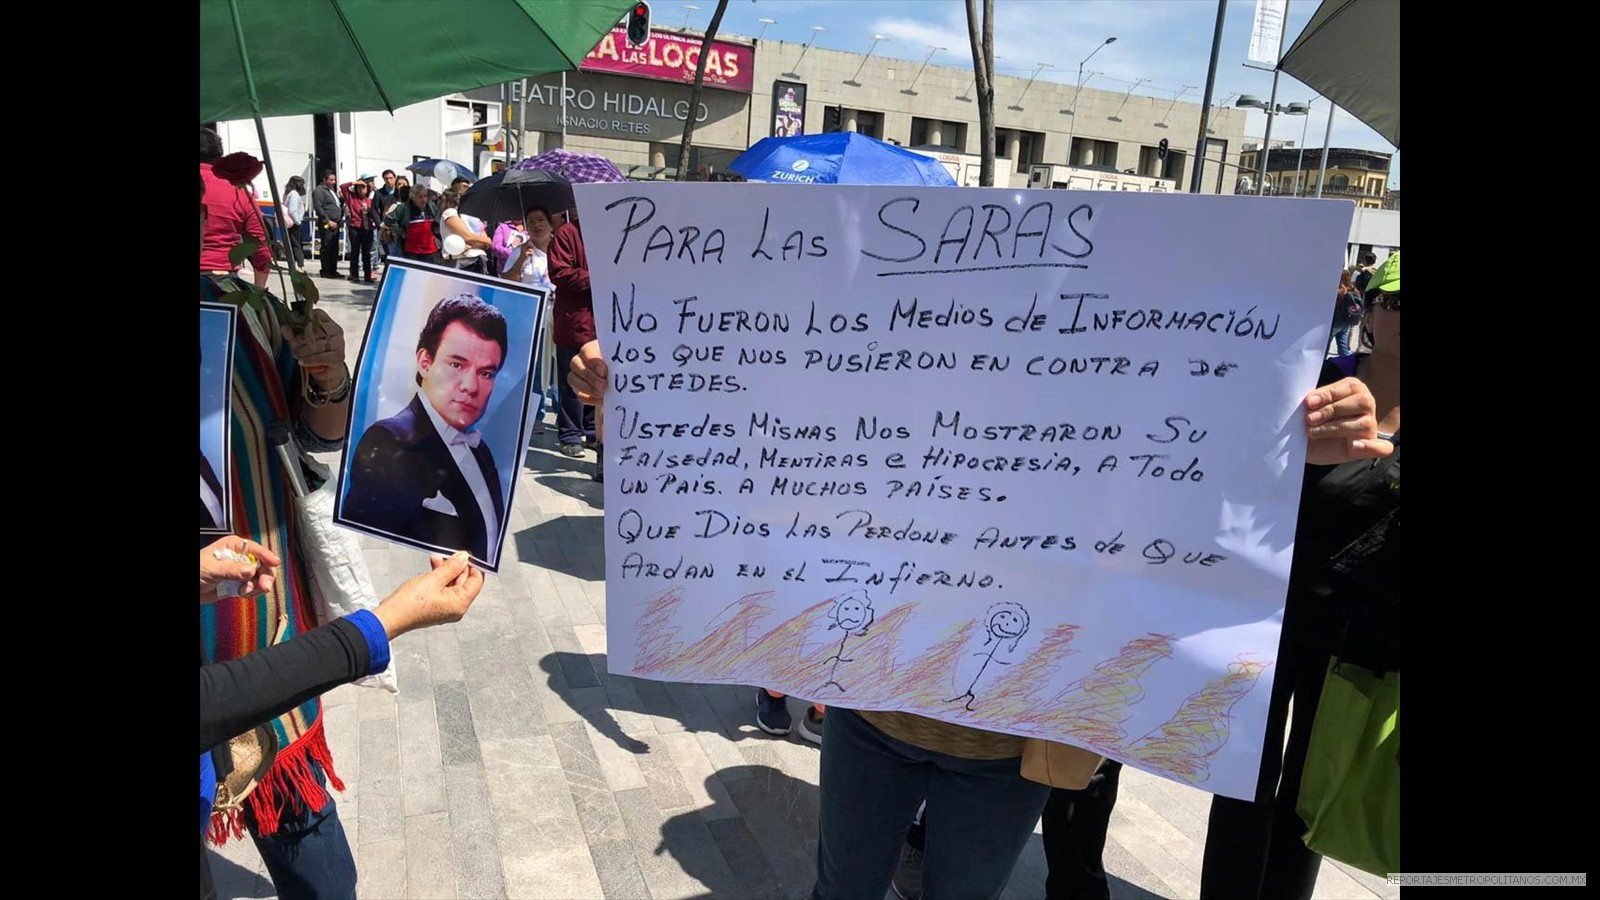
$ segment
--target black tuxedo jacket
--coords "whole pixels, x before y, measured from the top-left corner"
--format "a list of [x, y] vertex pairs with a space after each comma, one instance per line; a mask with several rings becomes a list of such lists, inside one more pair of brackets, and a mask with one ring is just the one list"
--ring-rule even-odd
[[[213, 469], [203, 452], [200, 452], [200, 476], [208, 485], [214, 493], [219, 504], [223, 506], [225, 516], [226, 512], [227, 497]], [[221, 527], [224, 523], [215, 521], [202, 498], [200, 502], [200, 528], [204, 530], [213, 530]]]
[[[341, 507], [341, 517], [352, 522], [442, 548], [466, 550], [479, 560], [490, 562], [490, 541], [499, 537], [489, 533], [474, 493], [422, 405], [426, 401], [419, 395], [399, 414], [372, 424], [362, 436], [349, 463], [349, 486]], [[505, 521], [504, 502], [498, 472], [486, 443], [472, 450], [487, 485], [500, 523]], [[441, 497], [455, 514], [442, 509]]]

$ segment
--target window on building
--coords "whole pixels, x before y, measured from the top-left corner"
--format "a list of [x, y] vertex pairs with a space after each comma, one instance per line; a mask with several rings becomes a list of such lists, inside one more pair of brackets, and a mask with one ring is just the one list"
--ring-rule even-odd
[[941, 147], [953, 150], [960, 150], [964, 146], [965, 124], [938, 120], [913, 117], [909, 140], [909, 146], [917, 147], [922, 146]]
[[[1228, 158], [1228, 141], [1222, 139], [1208, 138], [1206, 144], [1206, 169], [1215, 169], [1215, 189], [1218, 194], [1224, 193], [1224, 187], [1228, 174], [1228, 167], [1224, 164]], [[1178, 186], [1179, 191], [1186, 189], [1185, 184], [1180, 182]]]
[[1328, 182], [1328, 187], [1333, 189], [1344, 190], [1348, 190], [1349, 186], [1349, 179], [1347, 175], [1341, 173], [1331, 176]]
[[338, 114], [338, 127], [341, 134], [350, 135], [353, 130], [353, 124], [351, 112], [342, 112]]
[[1042, 161], [1043, 135], [1037, 133], [1025, 131], [1018, 131], [1019, 149], [1016, 161], [1016, 172], [1024, 174], [1028, 172], [1031, 165]]
[[883, 139], [883, 117], [881, 113], [858, 110], [854, 112], [856, 122], [856, 131], [861, 134], [881, 140]]
[[1158, 177], [1163, 164], [1159, 157], [1158, 148], [1150, 146], [1141, 146], [1139, 153], [1139, 160], [1137, 168], [1137, 173], [1142, 176], [1149, 176]]
[[1178, 183], [1179, 189], [1183, 190], [1186, 183], [1185, 175], [1186, 171], [1187, 155], [1184, 151], [1169, 149], [1168, 155], [1162, 166], [1159, 177], [1172, 180]]
[[1094, 165], [1116, 167], [1118, 144], [1113, 141], [1103, 141], [1084, 138], [1074, 138], [1069, 156], [1069, 165], [1082, 166]]

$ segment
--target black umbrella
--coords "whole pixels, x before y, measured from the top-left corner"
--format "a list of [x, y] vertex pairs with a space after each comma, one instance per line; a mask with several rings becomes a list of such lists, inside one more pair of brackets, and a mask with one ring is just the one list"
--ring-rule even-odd
[[554, 213], [573, 208], [575, 204], [571, 182], [561, 177], [542, 170], [532, 169], [525, 170], [511, 169], [476, 181], [463, 196], [459, 208], [462, 214], [474, 216], [491, 224], [507, 221], [521, 221], [531, 207], [541, 206]]

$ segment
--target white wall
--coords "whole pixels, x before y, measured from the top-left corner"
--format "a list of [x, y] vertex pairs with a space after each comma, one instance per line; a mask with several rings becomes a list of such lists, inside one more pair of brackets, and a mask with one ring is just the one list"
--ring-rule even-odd
[[352, 177], [365, 173], [378, 174], [388, 168], [405, 175], [405, 167], [411, 163], [413, 154], [429, 157], [445, 156], [442, 141], [444, 100], [430, 100], [397, 109], [392, 116], [384, 111], [355, 113], [356, 159], [361, 171], [352, 173]]
[[[306, 178], [308, 191], [316, 183], [311, 171], [314, 154], [314, 134], [311, 116], [269, 118], [262, 121], [271, 151], [271, 163], [281, 192], [290, 176], [299, 175]], [[218, 123], [218, 131], [223, 143], [224, 153], [245, 152], [261, 159], [263, 153], [253, 119], [240, 121]], [[254, 182], [257, 197], [270, 200], [271, 196], [267, 175], [264, 171]]]

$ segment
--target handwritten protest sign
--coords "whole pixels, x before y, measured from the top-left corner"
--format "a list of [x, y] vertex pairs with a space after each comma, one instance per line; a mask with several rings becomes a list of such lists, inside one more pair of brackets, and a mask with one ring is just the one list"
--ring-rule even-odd
[[906, 711], [980, 728], [1065, 741], [1229, 797], [1254, 795], [1292, 550], [1304, 455], [1302, 397], [1314, 386], [1330, 330], [1329, 299], [1352, 215], [1350, 204], [1180, 195], [934, 188], [644, 183], [577, 186], [600, 334], [612, 376], [606, 401], [606, 553], [610, 671], [655, 679], [753, 684], [848, 708]]

